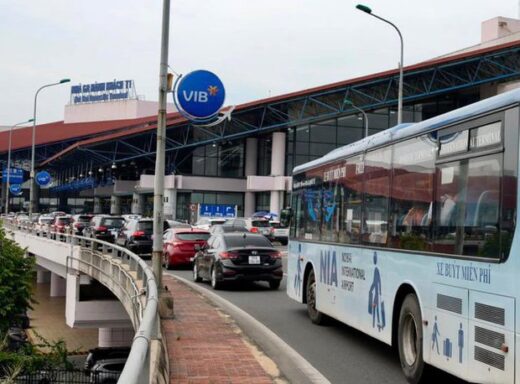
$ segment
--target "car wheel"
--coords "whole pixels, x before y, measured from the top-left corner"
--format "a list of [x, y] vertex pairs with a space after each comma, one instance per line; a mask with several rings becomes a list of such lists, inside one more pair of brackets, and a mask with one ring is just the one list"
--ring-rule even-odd
[[420, 309], [417, 298], [415, 294], [409, 294], [406, 297], [401, 308], [398, 326], [398, 348], [401, 365], [404, 374], [408, 382], [414, 384], [419, 383], [421, 379], [425, 365], [423, 358], [423, 341], [422, 318]]
[[218, 281], [217, 276], [217, 268], [214, 266], [213, 265], [211, 272], [211, 285], [213, 289], [218, 290], [222, 288], [222, 282]]
[[281, 280], [271, 280], [270, 282], [269, 280], [269, 285], [270, 289], [275, 290], [279, 289], [279, 288], [281, 284]]
[[312, 269], [308, 277], [306, 288], [307, 306], [307, 310], [309, 317], [314, 324], [321, 325], [325, 323], [326, 319], [326, 315], [317, 310], [316, 305], [317, 301], [316, 294], [316, 288], [317, 286], [314, 272]]
[[193, 281], [198, 282], [202, 282], [202, 279], [199, 274], [197, 262], [194, 262], [193, 265]]

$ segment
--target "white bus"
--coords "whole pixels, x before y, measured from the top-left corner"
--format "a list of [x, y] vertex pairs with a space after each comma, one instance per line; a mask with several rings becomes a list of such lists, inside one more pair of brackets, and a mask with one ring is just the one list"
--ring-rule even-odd
[[520, 343], [520, 235], [516, 227], [517, 216], [520, 109], [520, 90], [515, 90], [418, 123], [400, 125], [333, 151], [323, 157], [295, 168], [293, 174], [287, 292], [291, 298], [307, 305], [308, 314], [312, 322], [319, 324], [330, 316], [397, 348], [404, 374], [410, 383], [421, 382], [426, 363], [471, 382], [486, 383], [520, 383], [520, 358], [515, 358], [515, 345]]

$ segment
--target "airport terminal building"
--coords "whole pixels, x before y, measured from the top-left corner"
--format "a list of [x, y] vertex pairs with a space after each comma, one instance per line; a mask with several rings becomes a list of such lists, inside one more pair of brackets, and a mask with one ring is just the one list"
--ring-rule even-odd
[[[248, 216], [257, 211], [279, 212], [289, 201], [293, 167], [320, 157], [338, 147], [354, 142], [364, 136], [365, 120], [357, 108], [366, 111], [369, 135], [397, 125], [398, 70], [396, 69], [288, 94], [255, 101], [236, 106], [231, 114], [232, 118], [212, 127], [194, 126], [172, 109], [167, 118], [165, 194], [165, 217], [193, 221], [197, 204], [223, 204], [237, 206], [239, 216]], [[71, 102], [65, 108], [64, 121], [36, 126], [36, 157], [38, 169], [47, 170], [53, 177], [52, 186], [38, 189], [39, 211], [60, 210], [101, 213], [135, 213], [152, 215], [157, 114], [157, 103], [143, 101], [131, 94], [113, 98], [99, 86], [87, 88], [71, 89]], [[482, 44], [404, 68], [403, 123], [418, 122], [517, 87], [520, 83], [520, 20], [499, 17], [482, 23]], [[31, 127], [12, 130], [11, 159], [15, 167], [24, 169], [27, 177], [31, 156]], [[10, 208], [21, 211], [28, 200], [28, 183], [24, 182], [21, 196], [11, 196]], [[0, 131], [0, 160], [6, 168], [9, 146], [9, 130]], [[3, 179], [1, 206], [5, 203], [6, 183]]]

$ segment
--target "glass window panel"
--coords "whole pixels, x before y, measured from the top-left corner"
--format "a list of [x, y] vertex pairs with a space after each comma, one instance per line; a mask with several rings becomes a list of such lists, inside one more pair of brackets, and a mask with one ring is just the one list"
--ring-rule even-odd
[[364, 172], [364, 186], [365, 200], [363, 220], [363, 242], [381, 246], [385, 246], [387, 242], [388, 226], [388, 214], [390, 177], [390, 171], [391, 152], [390, 148], [383, 148], [370, 152], [368, 152], [365, 159]]
[[336, 149], [336, 144], [312, 143], [311, 141], [310, 146], [310, 152], [309, 150], [310, 155], [314, 156], [318, 156], [320, 157], [326, 154], [335, 149]]
[[192, 160], [192, 174], [195, 175], [204, 175], [205, 159], [204, 157], [198, 157], [194, 156]]
[[435, 157], [437, 149], [437, 142], [431, 139], [429, 135], [425, 135], [418, 138], [411, 139], [394, 145], [392, 193], [392, 208], [393, 216], [391, 234], [389, 246], [395, 248], [415, 250], [431, 250], [431, 232], [433, 192], [433, 186], [435, 171]]
[[306, 126], [302, 126], [296, 127], [295, 132], [296, 130], [296, 141], [309, 141], [309, 126], [305, 125]]
[[218, 163], [217, 159], [213, 158], [206, 157], [204, 160], [205, 166], [205, 171], [204, 175], [209, 176], [217, 176], [218, 174]]
[[363, 128], [359, 127], [360, 128], [348, 126], [339, 126], [337, 134], [337, 142], [338, 146], [349, 144], [359, 140], [363, 138], [364, 133]]
[[295, 142], [295, 153], [298, 155], [308, 155], [309, 153], [309, 143], [307, 142]]
[[502, 154], [463, 160], [442, 165], [438, 167], [436, 200], [436, 208], [435, 251], [444, 253], [498, 258], [500, 253], [499, 207], [500, 201], [500, 187], [502, 167]]
[[310, 125], [310, 142], [329, 143], [336, 143], [336, 120], [330, 120], [325, 122], [317, 124]]
[[362, 156], [357, 156], [346, 160], [346, 175], [343, 182], [344, 188], [344, 201], [342, 219], [342, 230], [340, 234], [340, 242], [351, 243], [359, 243], [361, 232], [361, 221], [363, 197], [363, 178], [364, 166]]
[[294, 165], [295, 167], [299, 165], [303, 164], [309, 161], [309, 157], [307, 156], [300, 155], [296, 155], [294, 158]]

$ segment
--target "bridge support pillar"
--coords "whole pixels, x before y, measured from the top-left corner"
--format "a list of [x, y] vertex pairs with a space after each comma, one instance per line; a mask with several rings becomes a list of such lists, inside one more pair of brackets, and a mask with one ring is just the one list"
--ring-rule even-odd
[[144, 212], [144, 194], [140, 194], [136, 192], [133, 193], [133, 194], [131, 210], [131, 213], [134, 214], [142, 215]]
[[49, 283], [51, 279], [51, 272], [41, 267], [37, 266], [37, 283], [41, 284], [42, 283]]
[[177, 190], [175, 189], [165, 189], [164, 194], [164, 218], [167, 219], [172, 219], [172, 220], [176, 219], [177, 194]]
[[135, 335], [135, 331], [131, 328], [99, 328], [98, 339], [98, 347], [112, 347], [131, 346], [132, 342]]
[[66, 296], [66, 280], [60, 276], [54, 273], [51, 273], [50, 282], [50, 297], [62, 297]]
[[[272, 138], [271, 168], [271, 176], [284, 176], [285, 172], [285, 159], [286, 137], [286, 132], [274, 132]], [[279, 215], [281, 206], [281, 195], [284, 191], [271, 191], [270, 202], [270, 211], [275, 213]]]
[[121, 199], [119, 196], [113, 195], [111, 196], [110, 207], [110, 214], [115, 215], [120, 215], [121, 213]]
[[[245, 172], [245, 176], [257, 176], [257, 166], [258, 144], [258, 138], [246, 138], [246, 145]], [[248, 217], [252, 216], [255, 210], [256, 204], [256, 197], [255, 192], [247, 191], [246, 190], [244, 198], [244, 216]]]
[[94, 201], [93, 212], [95, 214], [101, 214], [102, 212], [102, 210], [101, 197], [94, 197]]

